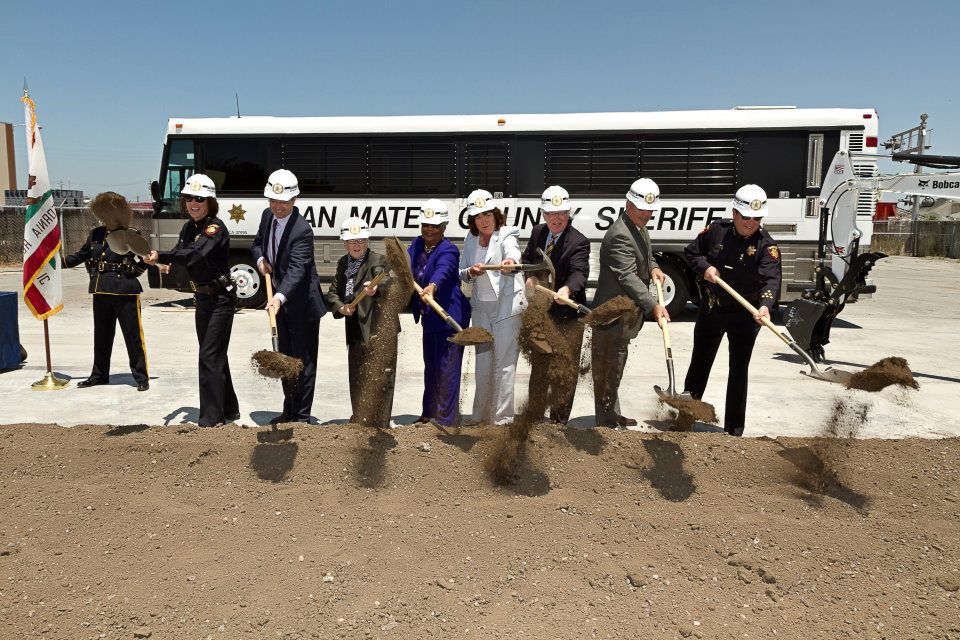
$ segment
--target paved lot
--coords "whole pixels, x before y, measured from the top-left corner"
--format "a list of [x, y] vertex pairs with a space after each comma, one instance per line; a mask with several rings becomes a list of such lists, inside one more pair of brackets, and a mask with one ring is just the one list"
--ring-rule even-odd
[[[866, 418], [859, 434], [864, 437], [960, 437], [960, 364], [957, 357], [956, 330], [960, 323], [960, 262], [896, 257], [881, 261], [872, 273], [879, 289], [871, 300], [848, 306], [835, 326], [827, 354], [837, 367], [855, 371], [891, 354], [907, 358], [921, 386], [919, 392], [892, 388], [873, 394], [848, 390], [803, 376], [799, 361], [771, 332], [761, 332], [753, 358], [746, 436], [814, 435], [821, 432], [838, 398], [866, 409]], [[68, 426], [80, 424], [178, 424], [197, 417], [196, 367], [197, 351], [192, 309], [181, 307], [190, 300], [177, 292], [149, 290], [143, 295], [143, 316], [152, 388], [143, 394], [133, 388], [121, 336], [117, 331], [111, 385], [79, 390], [75, 385], [89, 373], [92, 357], [92, 313], [85, 272], [77, 268], [64, 273], [65, 310], [50, 320], [54, 370], [73, 381], [68, 389], [56, 392], [33, 392], [29, 386], [44, 374], [43, 328], [21, 303], [19, 321], [21, 341], [30, 354], [23, 368], [0, 373], [0, 404], [5, 408], [2, 423], [39, 422]], [[248, 364], [251, 353], [270, 346], [265, 313], [245, 311], [237, 315], [229, 354], [236, 388], [240, 399], [243, 425], [263, 424], [278, 413], [282, 398], [278, 382], [259, 379]], [[632, 345], [621, 395], [623, 413], [641, 420], [641, 430], [663, 429], [652, 385], [667, 382], [661, 343], [657, 326], [648, 323]], [[350, 413], [346, 382], [346, 353], [342, 324], [328, 316], [321, 322], [319, 379], [313, 413], [319, 422], [344, 421]], [[419, 347], [420, 331], [409, 316], [403, 316], [394, 417], [397, 425], [409, 424], [420, 412], [422, 364]], [[693, 315], [690, 311], [671, 325], [677, 374], [682, 379], [688, 364], [692, 341]], [[723, 346], [705, 400], [716, 405], [722, 417], [726, 379], [725, 350]], [[572, 425], [593, 425], [593, 392], [586, 382], [578, 390]], [[0, 290], [17, 290], [21, 276], [19, 270], [0, 270]], [[526, 396], [529, 368], [521, 358], [517, 393], [518, 401]], [[468, 411], [472, 404], [472, 375], [468, 375], [462, 406]], [[467, 356], [464, 370], [472, 371], [472, 358]]]

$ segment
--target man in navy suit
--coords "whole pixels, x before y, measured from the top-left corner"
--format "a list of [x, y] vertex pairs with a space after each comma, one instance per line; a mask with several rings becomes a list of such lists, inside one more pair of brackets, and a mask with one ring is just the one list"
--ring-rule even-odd
[[[436, 199], [431, 199], [422, 206], [418, 219], [422, 236], [415, 239], [408, 249], [414, 277], [423, 289], [462, 326], [468, 326], [470, 318], [470, 307], [460, 289], [459, 268], [460, 252], [452, 242], [443, 236], [450, 217], [446, 204]], [[424, 390], [421, 416], [417, 422], [433, 421], [442, 426], [457, 426], [459, 422], [459, 398], [462, 360], [464, 348], [447, 340], [455, 333], [434, 310], [421, 299], [414, 297], [412, 309], [415, 321], [419, 321], [423, 328]]]
[[300, 214], [295, 204], [299, 191], [297, 178], [291, 171], [281, 169], [271, 173], [263, 193], [269, 202], [269, 208], [263, 211], [258, 231], [252, 246], [252, 254], [262, 275], [271, 274], [274, 288], [274, 297], [266, 302], [268, 310], [272, 308], [276, 315], [280, 352], [303, 361], [304, 369], [298, 380], [291, 382], [283, 380], [284, 401], [282, 413], [270, 422], [310, 422], [315, 385], [319, 337], [319, 321], [326, 311], [320, 292], [319, 280], [314, 261], [314, 235], [311, 226]]

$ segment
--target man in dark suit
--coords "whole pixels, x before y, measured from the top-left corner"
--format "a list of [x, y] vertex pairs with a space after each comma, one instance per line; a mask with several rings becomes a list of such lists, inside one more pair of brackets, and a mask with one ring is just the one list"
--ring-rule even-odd
[[568, 364], [558, 369], [569, 372], [578, 370], [583, 336], [583, 324], [579, 322], [578, 311], [556, 300], [561, 295], [582, 304], [586, 303], [585, 291], [589, 274], [590, 241], [571, 224], [569, 192], [559, 186], [550, 186], [542, 193], [540, 209], [546, 222], [535, 226], [522, 257], [522, 263], [535, 263], [543, 260], [538, 250], [543, 250], [553, 264], [555, 272], [555, 283], [541, 283], [538, 277], [545, 274], [539, 273], [528, 278], [527, 285], [531, 288], [538, 283], [556, 289], [554, 303], [550, 306], [549, 317], [556, 325], [558, 335], [564, 338], [565, 344], [550, 345], [551, 353], [532, 353], [529, 395], [545, 394], [549, 400], [551, 421], [565, 425], [569, 418], [575, 394], [578, 375], [574, 374], [559, 379], [550, 373], [556, 358], [570, 359]]
[[284, 401], [282, 413], [271, 422], [310, 422], [316, 375], [319, 335], [319, 323], [326, 310], [321, 294], [314, 258], [314, 235], [311, 226], [300, 214], [295, 204], [299, 191], [297, 179], [292, 172], [281, 168], [270, 175], [263, 194], [269, 200], [269, 208], [263, 211], [259, 228], [252, 247], [252, 254], [262, 274], [272, 276], [274, 291], [273, 298], [267, 301], [268, 310], [272, 308], [276, 314], [280, 352], [303, 361], [304, 369], [299, 379], [293, 382], [283, 381]]
[[596, 327], [593, 332], [591, 366], [593, 374], [596, 420], [597, 426], [624, 427], [637, 425], [637, 421], [620, 414], [619, 388], [627, 358], [629, 342], [639, 334], [645, 315], [657, 320], [662, 317], [669, 321], [667, 311], [648, 290], [652, 278], [665, 282], [665, 276], [658, 266], [653, 255], [646, 225], [661, 206], [659, 187], [653, 180], [642, 178], [632, 184], [626, 196], [625, 211], [610, 227], [605, 234], [600, 249], [600, 272], [594, 302], [595, 307], [623, 294], [634, 302], [639, 312], [637, 321], [633, 324], [621, 319], [606, 327]]

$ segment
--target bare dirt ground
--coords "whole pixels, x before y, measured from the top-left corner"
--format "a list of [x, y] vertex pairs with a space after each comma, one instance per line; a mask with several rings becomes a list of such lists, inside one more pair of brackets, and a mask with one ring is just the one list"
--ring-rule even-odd
[[960, 472], [960, 440], [735, 439], [716, 433], [649, 434], [601, 429], [534, 428], [516, 483], [496, 488], [483, 467], [496, 439], [493, 429], [444, 434], [428, 426], [377, 432], [350, 425], [298, 427], [293, 442], [257, 445], [253, 431], [235, 426], [206, 430], [187, 426], [75, 427], [21, 424], [0, 427], [0, 638], [682, 638], [960, 638]]

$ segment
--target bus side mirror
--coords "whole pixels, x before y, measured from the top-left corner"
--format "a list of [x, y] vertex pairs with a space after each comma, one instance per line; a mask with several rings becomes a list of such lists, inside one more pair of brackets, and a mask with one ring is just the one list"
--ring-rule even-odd
[[161, 202], [161, 195], [159, 183], [158, 181], [152, 181], [150, 185], [150, 191], [154, 202]]

